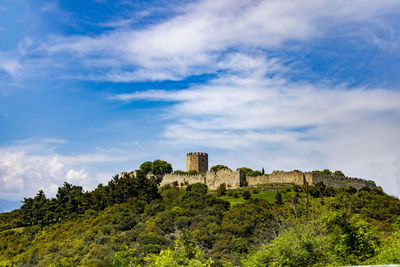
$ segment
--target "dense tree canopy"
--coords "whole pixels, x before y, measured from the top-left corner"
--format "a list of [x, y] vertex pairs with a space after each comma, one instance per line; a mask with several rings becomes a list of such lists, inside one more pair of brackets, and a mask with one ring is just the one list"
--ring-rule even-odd
[[364, 188], [358, 191], [353, 188], [334, 189], [322, 183], [312, 186], [271, 185], [262, 187], [227, 190], [223, 184], [217, 192], [209, 191], [206, 185], [200, 183], [182, 186], [175, 184], [158, 187], [158, 178], [147, 177], [145, 171], [138, 171], [136, 178], [115, 176], [105, 185], [99, 185], [94, 191], [84, 192], [81, 187], [65, 183], [58, 190], [55, 198], [48, 199], [42, 190], [34, 197], [25, 199], [21, 209], [10, 213], [0, 214], [0, 265], [44, 266], [205, 266], [332, 266], [374, 264], [400, 264], [400, 199], [387, 195], [380, 189]]
[[214, 165], [216, 166], [212, 166], [210, 169], [210, 171], [215, 172], [216, 172], [222, 169], [228, 169], [230, 168], [224, 165]]

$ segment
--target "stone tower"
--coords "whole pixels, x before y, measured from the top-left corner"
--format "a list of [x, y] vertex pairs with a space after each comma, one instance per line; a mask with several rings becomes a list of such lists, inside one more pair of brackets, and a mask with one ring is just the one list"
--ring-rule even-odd
[[208, 154], [203, 152], [189, 152], [191, 153], [187, 153], [187, 171], [196, 170], [194, 171], [201, 172], [207, 172], [208, 170]]

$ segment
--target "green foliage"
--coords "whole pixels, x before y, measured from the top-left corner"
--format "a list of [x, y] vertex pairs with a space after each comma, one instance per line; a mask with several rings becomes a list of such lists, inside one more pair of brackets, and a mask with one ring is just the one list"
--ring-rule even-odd
[[281, 232], [279, 236], [273, 240], [270, 244], [264, 246], [258, 251], [243, 261], [243, 266], [312, 266], [318, 263], [326, 264], [327, 258], [326, 254], [329, 249], [329, 244], [322, 234], [315, 230], [315, 228], [307, 224], [305, 228], [304, 225], [290, 228]]
[[218, 197], [223, 196], [226, 194], [226, 185], [227, 184], [223, 183], [221, 184], [220, 184], [216, 191], [216, 193]]
[[[92, 192], [82, 192], [82, 188], [65, 183], [58, 191], [56, 199], [48, 199], [41, 191], [33, 198], [25, 199], [23, 209], [0, 215], [0, 265], [11, 266], [180, 266], [298, 266], [333, 266], [375, 264], [399, 264], [400, 241], [400, 199], [387, 195], [380, 189], [363, 189], [357, 192], [349, 188], [333, 189], [321, 183], [314, 186], [290, 186], [286, 185], [228, 190], [227, 194], [219, 197], [217, 193], [209, 192], [204, 184], [192, 184], [184, 188], [170, 185], [159, 188], [157, 179], [148, 179], [143, 171], [139, 171], [136, 178], [121, 178], [115, 175], [106, 186], [100, 185]], [[245, 202], [244, 195], [251, 190], [254, 194]], [[70, 210], [70, 215], [61, 209]]]
[[173, 169], [171, 164], [165, 161], [157, 159], [158, 160], [152, 161], [154, 162], [147, 161], [140, 165], [139, 169], [146, 175], [150, 173], [151, 173], [157, 176], [163, 175], [167, 174], [172, 173]]
[[342, 171], [338, 170], [335, 171], [335, 173], [334, 171], [332, 175], [334, 176], [345, 177], [345, 175]]
[[397, 230], [397, 231], [382, 240], [382, 244], [380, 248], [377, 249], [377, 255], [365, 261], [366, 264], [383, 265], [396, 264], [400, 264], [400, 229]]
[[244, 167], [240, 167], [242, 168], [238, 168], [240, 169], [244, 172], [246, 176], [257, 176], [262, 175], [262, 172], [257, 170], [254, 171], [250, 168]]
[[216, 172], [222, 169], [228, 169], [230, 170], [227, 166], [223, 165], [214, 165], [216, 166], [212, 166], [210, 169], [211, 172]]
[[321, 174], [326, 175], [332, 175], [332, 172], [328, 169], [323, 169], [325, 170], [321, 171]]
[[243, 198], [246, 200], [251, 199], [251, 195], [250, 191], [246, 190], [245, 189], [242, 193]]
[[282, 195], [280, 191], [278, 190], [276, 195], [275, 198], [275, 202], [277, 205], [281, 205], [283, 204]]
[[113, 259], [112, 266], [119, 267], [133, 267], [140, 266], [140, 265], [137, 258], [137, 250], [131, 249], [127, 247], [129, 246], [123, 245], [120, 251], [115, 253], [113, 257]]
[[323, 171], [317, 170], [312, 171], [312, 173], [316, 174], [329, 175], [329, 176], [333, 175], [331, 171], [328, 169], [324, 169]]
[[158, 192], [158, 186], [160, 181], [157, 177], [147, 178], [143, 172], [139, 171], [135, 177], [128, 177], [120, 178], [117, 174], [110, 180], [107, 186], [99, 185], [94, 191], [83, 193], [82, 187], [72, 185], [66, 182], [57, 190], [56, 198], [51, 199], [47, 199], [43, 191], [41, 189], [34, 198], [25, 198], [24, 203], [21, 208], [20, 222], [17, 226], [42, 225], [47, 225], [67, 219], [73, 218], [90, 210], [99, 211], [115, 204], [125, 202], [130, 198], [135, 197], [146, 201], [150, 201], [161, 197]]
[[194, 183], [196, 184], [191, 184], [186, 187], [186, 191], [188, 192], [192, 192], [203, 195], [207, 193], [208, 191], [208, 186], [202, 183]]
[[175, 245], [173, 249], [169, 249], [163, 250], [158, 254], [151, 254], [145, 257], [144, 261], [146, 265], [153, 266], [199, 266], [211, 266], [213, 262], [211, 259], [206, 257], [204, 251], [197, 247], [195, 245], [193, 241], [187, 241], [180, 239], [176, 239]]
[[149, 161], [145, 161], [147, 162], [142, 163], [139, 168], [139, 170], [143, 172], [143, 173], [147, 175], [148, 174], [152, 172], [153, 168], [153, 162]]
[[152, 171], [154, 175], [163, 175], [167, 174], [172, 173], [173, 169], [171, 164], [165, 161], [159, 160], [160, 159], [153, 161]]
[[310, 187], [308, 192], [315, 198], [326, 197], [330, 197], [335, 195], [335, 192], [334, 188], [328, 186], [328, 187], [322, 182], [318, 182], [315, 186], [311, 187]]

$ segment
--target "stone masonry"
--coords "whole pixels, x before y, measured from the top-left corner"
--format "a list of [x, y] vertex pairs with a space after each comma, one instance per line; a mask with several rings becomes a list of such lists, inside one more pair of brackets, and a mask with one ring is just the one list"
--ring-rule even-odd
[[249, 186], [253, 186], [271, 183], [291, 183], [299, 185], [309, 184], [310, 185], [314, 185], [322, 181], [325, 185], [330, 186], [335, 188], [346, 187], [353, 187], [358, 190], [365, 186], [366, 186], [372, 189], [376, 187], [375, 183], [363, 179], [357, 178], [343, 177], [327, 175], [309, 172], [293, 171], [289, 172], [279, 171], [275, 171], [270, 174], [252, 177], [246, 177], [246, 180]]
[[208, 170], [208, 154], [203, 152], [189, 152], [191, 153], [187, 153], [187, 165], [186, 163], [187, 168], [187, 172], [192, 171], [203, 172], [207, 172]]
[[246, 179], [244, 172], [241, 170], [233, 171], [229, 169], [222, 169], [216, 172], [210, 172], [202, 173], [194, 175], [170, 174], [165, 174], [161, 183], [161, 186], [168, 184], [175, 183], [173, 182], [178, 182], [178, 184], [184, 184], [203, 183], [207, 185], [209, 189], [217, 189], [220, 184], [225, 183], [227, 188], [231, 189], [236, 188], [243, 186]]
[[[283, 171], [274, 171], [270, 174], [246, 177], [243, 171], [239, 169], [235, 171], [228, 169], [222, 169], [216, 172], [208, 172], [208, 157], [207, 153], [199, 152], [194, 152], [190, 153], [187, 153], [187, 171], [195, 170], [199, 173], [193, 175], [183, 174], [168, 174], [164, 175], [160, 186], [176, 182], [180, 185], [183, 185], [197, 183], [204, 183], [211, 189], [217, 189], [221, 183], [225, 183], [228, 189], [232, 189], [237, 188], [246, 184], [250, 186], [254, 186], [272, 183], [289, 183], [299, 185], [303, 185], [307, 184], [312, 185], [322, 182], [326, 185], [336, 188], [345, 187], [353, 187], [358, 190], [365, 186], [366, 186], [372, 189], [376, 187], [375, 182], [357, 178], [342, 177], [320, 174], [311, 172], [291, 171], [287, 172]], [[129, 176], [136, 177], [136, 171], [129, 173], [121, 173], [121, 177]]]

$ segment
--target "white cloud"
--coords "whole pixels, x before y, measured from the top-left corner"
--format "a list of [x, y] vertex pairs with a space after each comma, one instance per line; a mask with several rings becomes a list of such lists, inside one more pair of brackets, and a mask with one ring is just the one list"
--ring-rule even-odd
[[90, 164], [107, 163], [126, 160], [128, 155], [115, 155], [115, 149], [105, 150], [99, 150], [91, 154], [81, 154], [68, 156], [60, 154], [54, 152], [54, 149], [65, 142], [65, 140], [45, 138], [43, 139], [31, 139], [19, 141], [10, 146], [0, 148], [0, 199], [11, 199], [20, 200], [24, 197], [33, 197], [41, 188], [49, 196], [54, 196], [58, 188], [66, 181], [73, 184], [82, 186], [86, 190], [91, 190], [100, 183], [104, 183], [111, 179], [113, 173], [105, 172], [93, 168]]
[[[328, 168], [339, 169], [352, 176], [360, 176], [373, 179], [389, 193], [400, 195], [399, 189], [393, 185], [400, 182], [400, 141], [398, 137], [400, 133], [400, 92], [381, 89], [348, 88], [344, 87], [328, 88], [322, 85], [298, 84], [279, 78], [266, 78], [265, 73], [238, 70], [231, 72], [205, 84], [193, 86], [187, 89], [174, 91], [154, 90], [115, 95], [111, 99], [126, 101], [171, 101], [175, 103], [166, 111], [168, 120], [163, 135], [163, 142], [175, 147], [205, 147], [211, 149], [218, 148], [229, 152], [230, 161], [239, 167], [245, 158], [247, 163], [257, 167], [266, 166], [276, 169], [299, 169], [308, 170]], [[254, 62], [264, 60], [260, 58], [253, 58]], [[251, 64], [248, 69], [253, 69]]]
[[20, 74], [21, 68], [22, 70], [22, 66], [20, 63], [18, 59], [2, 58], [0, 53], [0, 71], [1, 69], [3, 70], [9, 74], [10, 76], [14, 77]]
[[[289, 41], [305, 41], [322, 35], [337, 36], [350, 33], [344, 32], [351, 25], [357, 25], [357, 31], [350, 30], [351, 35], [362, 34], [362, 25], [368, 25], [368, 29], [373, 32], [373, 25], [382, 25], [385, 14], [392, 14], [400, 5], [398, 1], [393, 0], [371, 1], [366, 0], [346, 1], [322, 1], [318, 0], [302, 1], [285, 0], [281, 1], [233, 1], [229, 0], [217, 1], [205, 0], [179, 7], [178, 16], [138, 29], [120, 28], [95, 36], [75, 36], [69, 37], [55, 36], [43, 42], [31, 44], [32, 54], [48, 55], [52, 57], [56, 54], [67, 54], [68, 62], [75, 66], [77, 61], [84, 66], [96, 66], [86, 79], [122, 82], [150, 80], [181, 79], [190, 75], [213, 72], [224, 67], [225, 59], [220, 55], [232, 49], [247, 53], [259, 49], [277, 49]], [[130, 18], [116, 23], [125, 24]], [[376, 42], [376, 38], [372, 38], [371, 42]]]

